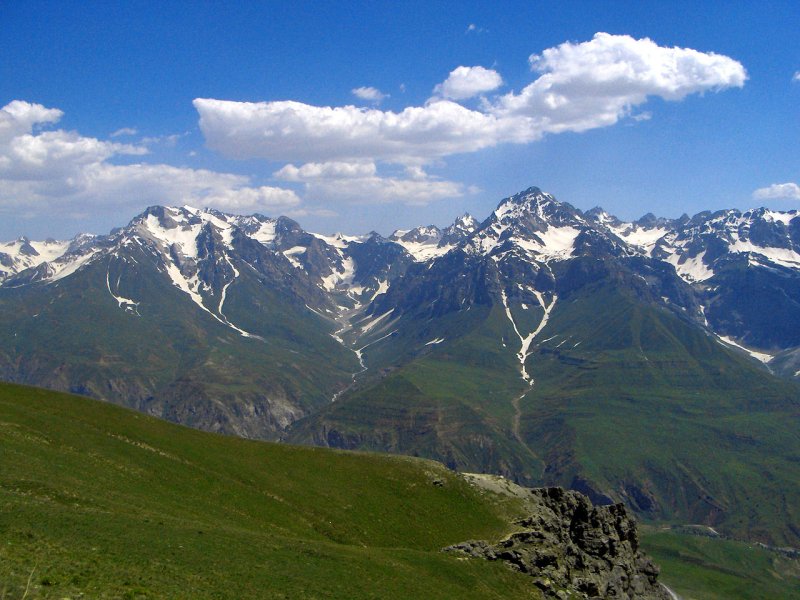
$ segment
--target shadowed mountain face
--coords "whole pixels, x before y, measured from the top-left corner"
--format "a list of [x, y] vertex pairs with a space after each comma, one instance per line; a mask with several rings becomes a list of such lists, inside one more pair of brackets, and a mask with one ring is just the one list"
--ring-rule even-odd
[[583, 212], [534, 187], [504, 200], [482, 224], [466, 214], [445, 230], [430, 226], [382, 237], [309, 234], [291, 219], [230, 215], [211, 210], [153, 207], [108, 236], [81, 236], [69, 242], [19, 240], [0, 246], [0, 373], [3, 379], [82, 393], [204, 429], [253, 437], [412, 454], [439, 459], [453, 468], [501, 473], [526, 484], [564, 485], [585, 492], [596, 502], [622, 501], [647, 518], [703, 523], [751, 538], [800, 544], [798, 388], [793, 379], [800, 374], [800, 221], [796, 212], [725, 211], [666, 221], [650, 215], [626, 224], [598, 208]]

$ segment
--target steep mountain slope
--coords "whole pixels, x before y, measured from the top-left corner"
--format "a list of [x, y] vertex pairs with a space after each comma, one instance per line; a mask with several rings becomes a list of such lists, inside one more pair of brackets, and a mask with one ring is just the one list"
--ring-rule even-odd
[[290, 440], [352, 448], [370, 448], [435, 457], [457, 468], [487, 470], [506, 474], [528, 483], [558, 484], [581, 489], [598, 501], [623, 500], [647, 518], [707, 523], [739, 536], [797, 544], [800, 471], [797, 467], [798, 388], [777, 378], [703, 326], [705, 291], [695, 289], [668, 265], [625, 241], [610, 228], [594, 228], [590, 218], [534, 189], [505, 201], [462, 247], [415, 269], [372, 303], [375, 342], [363, 351], [366, 362], [393, 366], [362, 378], [360, 386], [331, 405], [291, 426]]
[[[719, 525], [722, 530], [739, 537], [797, 544], [800, 471], [797, 466], [798, 391], [794, 384], [778, 382], [755, 364], [726, 348], [678, 314], [654, 302], [642, 302], [642, 290], [620, 285], [613, 269], [587, 284], [559, 289], [561, 305], [553, 313], [547, 327], [557, 336], [538, 346], [529, 369], [536, 383], [521, 403], [523, 437], [548, 463], [543, 479], [623, 500], [647, 518]], [[571, 271], [579, 266], [563, 265]]]
[[[599, 224], [604, 225], [644, 254], [672, 264], [683, 279], [692, 284], [704, 308], [704, 322], [730, 344], [749, 348], [751, 355], [768, 364], [778, 354], [792, 354], [800, 343], [800, 331], [798, 327], [798, 278], [800, 274], [800, 219], [797, 211], [779, 212], [762, 208], [743, 212], [732, 210], [700, 213], [690, 219], [686, 216], [674, 221], [658, 219], [650, 215], [635, 223], [622, 223], [598, 209], [591, 211], [591, 217]], [[784, 361], [776, 360], [772, 365], [775, 371], [791, 377], [798, 376]]]
[[[218, 213], [154, 207], [108, 238], [94, 238], [58, 259], [21, 272], [7, 280], [0, 290], [0, 370], [4, 379], [88, 394], [197, 427], [255, 437], [273, 436], [293, 420], [328, 402], [334, 390], [345, 385], [358, 364], [351, 353], [341, 353], [339, 344], [328, 334], [336, 328], [332, 318], [319, 316], [338, 308], [331, 296], [316, 284], [332, 274], [319, 268], [310, 274], [292, 264], [280, 244], [294, 243], [284, 223], [255, 217], [245, 223], [251, 236]], [[312, 238], [306, 255], [313, 253], [317, 239]], [[334, 261], [327, 270], [340, 274]], [[277, 250], [269, 250], [264, 243], [275, 243]], [[323, 249], [340, 258], [327, 244]]]
[[448, 228], [424, 227], [389, 237], [309, 234], [291, 219], [228, 215], [211, 210], [153, 207], [110, 236], [85, 236], [68, 243], [15, 242], [5, 246], [0, 291], [0, 373], [4, 379], [90, 394], [197, 427], [255, 437], [414, 454], [438, 459], [455, 468], [500, 473], [529, 484], [555, 483], [583, 490], [599, 501], [623, 500], [648, 519], [706, 523], [736, 536], [798, 544], [798, 385], [790, 380], [800, 375], [800, 220], [796, 213], [722, 211], [667, 221], [649, 215], [627, 224], [598, 209], [583, 212], [534, 187], [502, 201], [482, 224], [465, 215]]

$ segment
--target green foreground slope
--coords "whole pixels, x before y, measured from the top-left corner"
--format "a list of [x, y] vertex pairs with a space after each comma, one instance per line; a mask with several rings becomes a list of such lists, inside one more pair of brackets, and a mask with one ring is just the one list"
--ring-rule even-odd
[[[529, 579], [497, 563], [461, 559], [438, 551], [442, 546], [472, 538], [498, 539], [521, 508], [514, 500], [479, 492], [437, 463], [411, 458], [286, 446], [209, 434], [185, 428], [93, 400], [25, 387], [0, 384], [0, 598], [487, 598], [540, 598]], [[800, 596], [798, 562], [745, 544], [645, 529], [641, 542], [663, 567], [662, 579], [686, 598], [787, 598]]]
[[411, 458], [348, 453], [255, 442], [194, 431], [107, 404], [73, 396], [3, 384], [0, 394], [0, 597], [14, 598], [42, 598], [88, 597], [97, 598], [457, 598], [539, 597], [528, 579], [496, 563], [461, 560], [438, 552], [442, 546], [472, 538], [496, 539], [507, 532], [510, 514], [519, 508], [483, 496], [440, 464]]

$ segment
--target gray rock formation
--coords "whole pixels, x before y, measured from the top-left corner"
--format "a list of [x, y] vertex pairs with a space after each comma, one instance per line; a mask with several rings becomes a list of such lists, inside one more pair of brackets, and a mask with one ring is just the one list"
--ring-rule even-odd
[[564, 599], [570, 598], [668, 600], [669, 596], [657, 580], [659, 569], [639, 548], [636, 524], [623, 505], [593, 506], [589, 499], [580, 493], [559, 488], [528, 489], [524, 499], [530, 515], [516, 522], [520, 529], [499, 542], [468, 541], [444, 548], [445, 552], [457, 552], [471, 557], [503, 561], [512, 568], [532, 577], [535, 585], [548, 597]]

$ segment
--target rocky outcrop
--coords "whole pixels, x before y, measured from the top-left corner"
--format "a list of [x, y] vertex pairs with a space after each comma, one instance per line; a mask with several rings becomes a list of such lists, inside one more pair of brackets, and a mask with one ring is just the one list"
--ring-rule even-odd
[[580, 493], [559, 488], [528, 489], [524, 498], [529, 515], [515, 523], [520, 529], [497, 543], [473, 540], [446, 547], [443, 551], [461, 553], [471, 557], [503, 561], [512, 568], [530, 576], [546, 597], [566, 599], [570, 598], [668, 600], [669, 596], [657, 580], [659, 569], [639, 548], [636, 524], [623, 505], [593, 506], [590, 500]]

